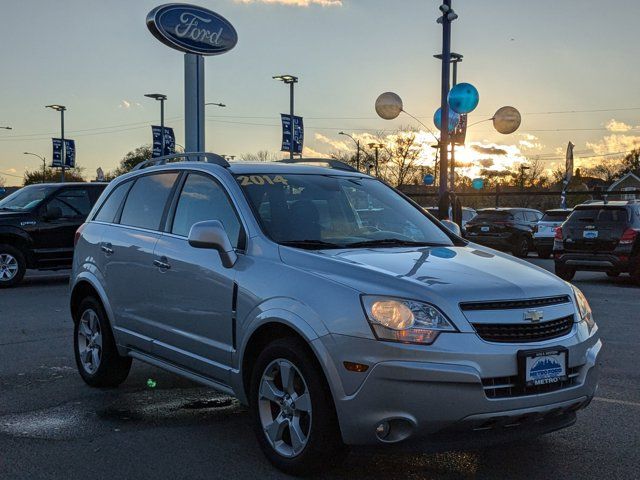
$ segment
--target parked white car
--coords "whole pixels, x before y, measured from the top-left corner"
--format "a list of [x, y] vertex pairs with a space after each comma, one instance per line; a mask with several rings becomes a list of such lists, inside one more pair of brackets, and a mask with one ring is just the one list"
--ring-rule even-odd
[[538, 223], [533, 235], [535, 248], [539, 257], [544, 259], [549, 258], [552, 253], [555, 231], [566, 219], [570, 215], [573, 210], [571, 209], [552, 209], [546, 211]]

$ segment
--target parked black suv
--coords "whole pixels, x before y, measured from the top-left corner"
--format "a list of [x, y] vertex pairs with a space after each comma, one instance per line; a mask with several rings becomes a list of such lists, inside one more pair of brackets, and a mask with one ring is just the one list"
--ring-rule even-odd
[[466, 224], [466, 239], [489, 247], [511, 251], [515, 256], [526, 257], [533, 246], [533, 235], [534, 229], [543, 215], [540, 211], [526, 208], [489, 208], [478, 210], [478, 215]]
[[107, 184], [103, 183], [59, 183], [57, 184], [39, 184], [27, 186], [0, 200], [0, 288], [13, 286], [21, 281], [27, 268], [46, 270], [53, 270], [71, 267], [75, 232], [85, 219]]
[[613, 201], [606, 203], [601, 202], [579, 205], [561, 226], [556, 229], [554, 244], [555, 273], [564, 280], [571, 280], [577, 271], [602, 271], [613, 277], [623, 273], [630, 273], [635, 282], [640, 285], [640, 203], [636, 201]]

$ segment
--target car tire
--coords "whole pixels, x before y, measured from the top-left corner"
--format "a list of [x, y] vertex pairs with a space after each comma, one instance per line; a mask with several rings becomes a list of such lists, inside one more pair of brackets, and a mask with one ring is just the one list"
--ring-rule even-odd
[[520, 258], [526, 258], [529, 253], [530, 244], [529, 239], [525, 236], [518, 236], [515, 241], [512, 250], [513, 255]]
[[620, 274], [620, 272], [618, 271], [607, 271], [606, 274], [609, 277], [614, 278], [619, 276]]
[[[315, 474], [333, 467], [347, 455], [347, 448], [342, 441], [333, 399], [322, 370], [315, 358], [302, 341], [289, 337], [272, 341], [258, 356], [251, 374], [249, 400], [253, 427], [260, 446], [267, 459], [277, 468], [290, 475], [303, 476]], [[289, 379], [284, 386], [283, 378]]]
[[545, 249], [539, 248], [541, 249], [537, 249], [537, 254], [539, 258], [543, 259], [547, 259], [551, 256], [552, 252], [550, 249]]
[[103, 388], [118, 387], [127, 377], [131, 368], [132, 358], [124, 357], [119, 355], [110, 325], [103, 307], [100, 301], [93, 297], [88, 297], [82, 300], [75, 314], [74, 339], [74, 349], [76, 364], [80, 375], [87, 384], [93, 387]]
[[566, 281], [571, 281], [574, 277], [576, 272], [575, 269], [569, 267], [563, 266], [556, 264], [555, 267], [555, 274], [560, 278]]
[[22, 281], [26, 271], [26, 260], [24, 255], [20, 249], [8, 244], [0, 244], [0, 288], [7, 288], [15, 286]]

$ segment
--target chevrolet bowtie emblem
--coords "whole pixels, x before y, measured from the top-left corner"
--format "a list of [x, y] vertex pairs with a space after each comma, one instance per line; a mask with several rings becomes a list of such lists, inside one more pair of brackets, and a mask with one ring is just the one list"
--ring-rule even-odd
[[534, 323], [540, 322], [543, 318], [544, 315], [542, 310], [529, 310], [525, 312], [524, 313], [524, 320]]

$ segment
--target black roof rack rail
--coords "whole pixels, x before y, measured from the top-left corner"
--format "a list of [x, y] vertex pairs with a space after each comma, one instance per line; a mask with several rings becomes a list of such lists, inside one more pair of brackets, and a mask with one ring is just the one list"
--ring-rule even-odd
[[333, 159], [321, 158], [298, 158], [296, 159], [286, 159], [278, 160], [278, 163], [297, 164], [304, 164], [312, 166], [324, 166], [330, 168], [339, 170], [355, 172], [359, 172], [358, 170], [351, 166], [341, 161]]
[[173, 161], [180, 161], [177, 159], [185, 159], [181, 161], [194, 162], [202, 162], [216, 164], [226, 168], [230, 166], [228, 162], [221, 156], [217, 154], [208, 152], [185, 152], [183, 153], [176, 153], [159, 157], [152, 158], [144, 161], [136, 165], [132, 170], [133, 171], [140, 170], [151, 166], [164, 165]]

